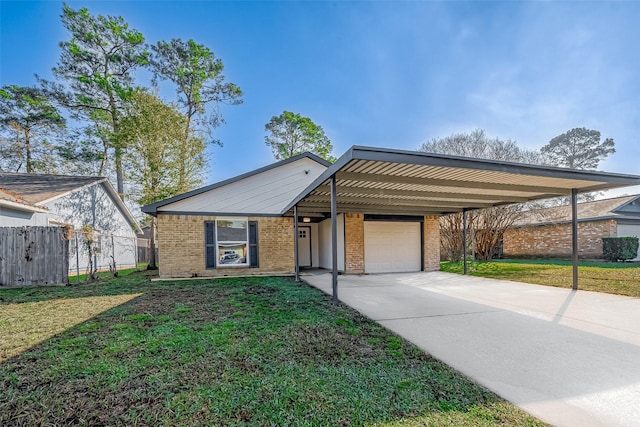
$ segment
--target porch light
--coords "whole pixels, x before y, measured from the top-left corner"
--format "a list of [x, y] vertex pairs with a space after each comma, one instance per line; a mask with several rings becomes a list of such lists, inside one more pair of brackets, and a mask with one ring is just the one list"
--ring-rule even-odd
[[303, 217], [303, 223], [309, 223], [311, 222], [311, 218], [309, 217]]

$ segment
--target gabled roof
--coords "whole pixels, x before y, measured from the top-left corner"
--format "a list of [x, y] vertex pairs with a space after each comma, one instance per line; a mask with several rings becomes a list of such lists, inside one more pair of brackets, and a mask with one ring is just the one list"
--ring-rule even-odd
[[[102, 185], [105, 190], [130, 223], [135, 229], [137, 233], [141, 232], [139, 224], [119, 196], [106, 177], [42, 174], [13, 173], [1, 172], [0, 177], [0, 204], [4, 201], [7, 206], [19, 210], [22, 206], [8, 206], [9, 202], [18, 203], [22, 205], [23, 210], [34, 212], [47, 212], [41, 205], [45, 204], [71, 193], [93, 185]], [[15, 199], [11, 200], [9, 196]]]
[[0, 188], [0, 207], [4, 207], [13, 209], [21, 211], [32, 212], [48, 212], [45, 208], [37, 206], [34, 204], [26, 201], [17, 195], [7, 190]]
[[330, 185], [332, 176], [336, 176], [337, 196], [337, 207], [340, 212], [419, 215], [426, 214], [443, 214], [520, 202], [535, 200], [570, 194], [572, 190], [587, 192], [640, 184], [640, 176], [617, 174], [468, 158], [429, 153], [360, 146], [353, 146], [288, 205], [281, 213], [285, 215], [292, 215], [292, 208], [297, 204], [299, 215], [326, 214], [330, 209]]
[[[577, 204], [578, 214], [578, 219], [582, 222], [602, 219], [629, 218], [634, 218], [640, 220], [640, 211], [634, 215], [624, 211], [625, 206], [633, 203], [640, 199], [640, 195], [631, 195], [580, 203]], [[571, 222], [572, 214], [570, 205], [561, 206], [539, 209], [524, 212], [522, 216], [514, 225], [516, 227], [524, 227], [528, 226], [554, 224]]]
[[328, 167], [332, 164], [314, 154], [307, 152], [266, 166], [258, 169], [253, 170], [226, 180], [222, 181], [188, 192], [166, 199], [141, 207], [142, 212], [153, 215], [157, 214], [158, 210], [164, 206], [168, 205], [223, 187], [254, 176], [306, 158], [316, 162], [325, 167]]
[[102, 177], [72, 176], [47, 174], [3, 173], [0, 173], [0, 188], [8, 191], [16, 195], [26, 202], [36, 205], [42, 204], [89, 185], [106, 180], [106, 178]]

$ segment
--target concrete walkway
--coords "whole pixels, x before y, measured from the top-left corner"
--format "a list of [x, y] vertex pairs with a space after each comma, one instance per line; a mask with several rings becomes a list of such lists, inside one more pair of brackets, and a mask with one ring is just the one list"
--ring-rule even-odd
[[[352, 276], [339, 276], [339, 296], [341, 301], [414, 343], [429, 353], [542, 420], [557, 426], [640, 426], [640, 299], [588, 292], [457, 275], [440, 272]], [[303, 280], [327, 293], [331, 293], [331, 274], [324, 273], [302, 276]]]

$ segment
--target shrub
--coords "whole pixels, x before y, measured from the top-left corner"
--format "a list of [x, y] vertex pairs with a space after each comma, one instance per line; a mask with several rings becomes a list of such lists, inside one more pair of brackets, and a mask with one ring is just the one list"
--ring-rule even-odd
[[624, 261], [636, 258], [638, 253], [639, 241], [638, 237], [612, 237], [608, 238], [603, 238], [603, 256], [606, 260], [613, 261]]

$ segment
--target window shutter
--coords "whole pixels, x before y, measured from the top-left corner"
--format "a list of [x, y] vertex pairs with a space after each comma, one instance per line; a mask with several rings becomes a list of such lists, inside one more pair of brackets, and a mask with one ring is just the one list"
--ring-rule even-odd
[[216, 264], [215, 238], [215, 222], [205, 222], [205, 252], [206, 268], [215, 268]]
[[259, 266], [258, 261], [258, 225], [257, 221], [249, 221], [249, 255], [250, 261], [249, 259], [250, 267], [254, 268]]

